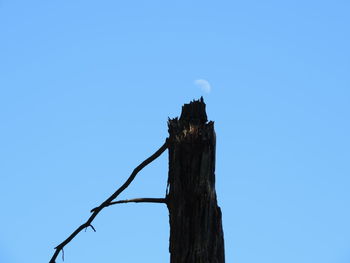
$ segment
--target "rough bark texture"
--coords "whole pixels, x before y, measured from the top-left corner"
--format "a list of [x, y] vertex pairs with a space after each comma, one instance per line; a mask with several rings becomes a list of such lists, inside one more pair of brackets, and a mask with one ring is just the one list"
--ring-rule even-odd
[[207, 122], [207, 116], [205, 110], [205, 104], [202, 98], [199, 100], [183, 105], [181, 117], [169, 120], [169, 138], [168, 142], [169, 156], [169, 165], [168, 186], [166, 199], [169, 211], [170, 223], [170, 244], [169, 248], [171, 256], [171, 263], [225, 263], [224, 250], [224, 242], [222, 226], [221, 211], [217, 204], [215, 185], [215, 134], [213, 122]]

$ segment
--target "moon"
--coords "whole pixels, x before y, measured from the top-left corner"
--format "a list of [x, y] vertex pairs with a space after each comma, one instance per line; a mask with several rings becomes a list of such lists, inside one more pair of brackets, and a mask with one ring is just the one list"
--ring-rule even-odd
[[210, 93], [211, 89], [211, 85], [210, 84], [207, 80], [203, 79], [196, 79], [194, 82], [194, 84], [198, 86], [202, 91], [206, 93]]

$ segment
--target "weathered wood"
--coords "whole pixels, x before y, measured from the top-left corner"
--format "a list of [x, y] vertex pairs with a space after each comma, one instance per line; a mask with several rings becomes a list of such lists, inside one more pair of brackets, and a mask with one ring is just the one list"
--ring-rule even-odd
[[166, 199], [169, 211], [170, 223], [170, 243], [169, 248], [171, 256], [171, 263], [225, 263], [224, 250], [224, 242], [222, 226], [221, 211], [217, 204], [215, 185], [215, 134], [213, 121], [207, 122], [207, 117], [203, 97], [199, 100], [183, 105], [181, 117], [169, 120], [168, 124], [169, 130], [168, 148], [169, 152], [169, 163], [168, 186]]

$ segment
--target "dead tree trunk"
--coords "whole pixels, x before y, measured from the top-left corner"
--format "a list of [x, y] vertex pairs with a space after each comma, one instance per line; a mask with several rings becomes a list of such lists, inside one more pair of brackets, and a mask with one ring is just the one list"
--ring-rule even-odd
[[224, 242], [222, 226], [221, 211], [217, 204], [215, 185], [215, 134], [213, 122], [208, 122], [203, 99], [202, 98], [198, 101], [194, 101], [189, 104], [185, 104], [182, 109], [181, 117], [169, 120], [169, 137], [168, 141], [169, 159], [168, 190], [166, 198], [169, 211], [170, 223], [170, 244], [169, 248], [171, 256], [171, 263], [225, 263], [224, 250]]
[[[213, 122], [208, 122], [203, 99], [183, 105], [181, 117], [169, 120], [169, 137], [161, 147], [152, 155], [136, 167], [122, 186], [117, 189], [114, 193], [98, 206], [92, 209], [90, 217], [63, 241], [57, 247], [49, 263], [55, 263], [58, 255], [62, 251], [62, 258], [65, 246], [71, 242], [83, 229], [91, 228], [96, 231], [92, 224], [97, 215], [105, 208], [117, 204], [134, 202], [139, 203], [149, 202], [154, 203], [166, 203], [168, 207], [170, 216], [170, 245], [171, 263], [224, 263], [224, 244], [221, 215], [221, 211], [217, 204], [215, 185], [215, 135]], [[169, 152], [169, 171], [166, 198], [140, 198], [125, 200], [115, 200], [119, 195], [126, 189], [142, 169], [162, 154], [167, 148]]]

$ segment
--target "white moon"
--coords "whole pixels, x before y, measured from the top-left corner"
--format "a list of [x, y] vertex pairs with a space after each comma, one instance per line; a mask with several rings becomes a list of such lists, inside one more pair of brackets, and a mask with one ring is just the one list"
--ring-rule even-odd
[[207, 80], [203, 79], [196, 79], [194, 82], [194, 84], [198, 86], [203, 91], [206, 93], [209, 93], [211, 90], [211, 86], [209, 82]]

